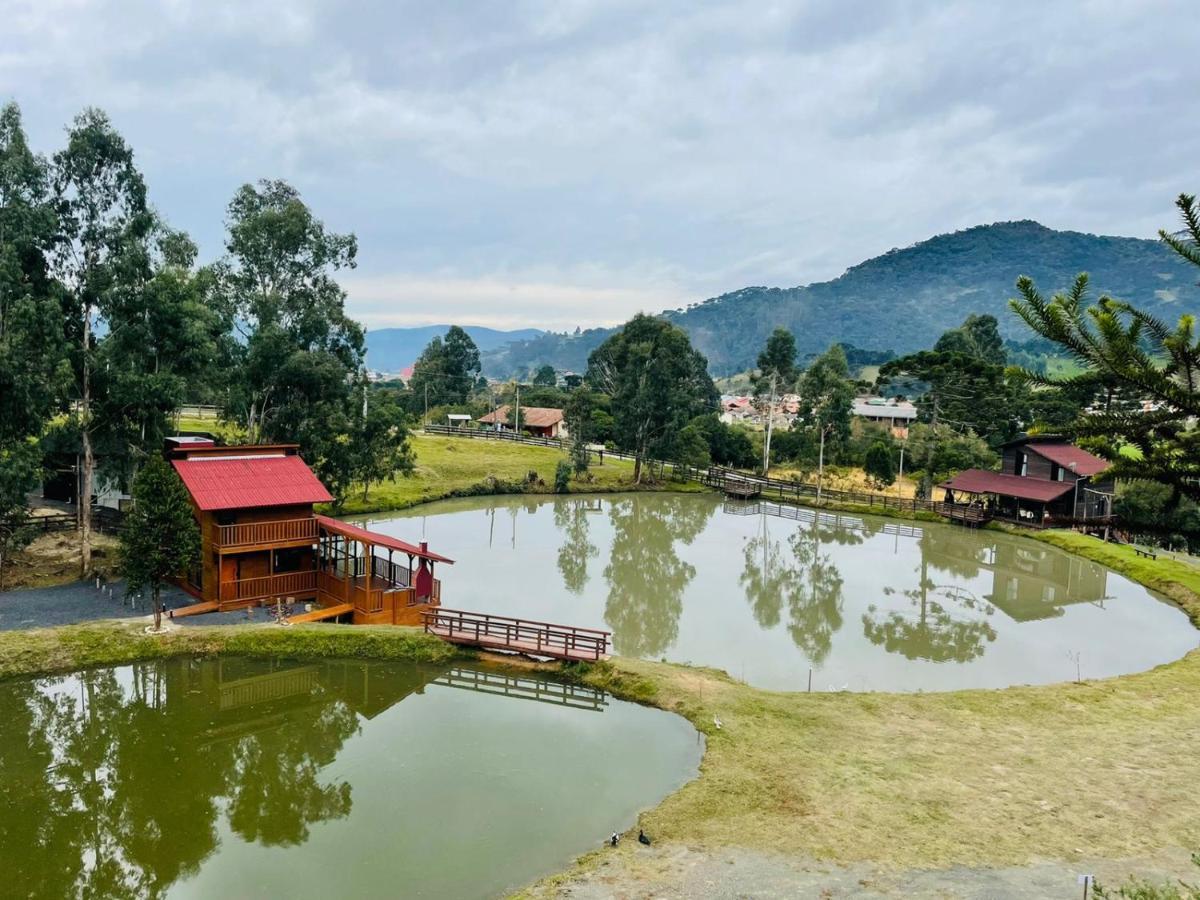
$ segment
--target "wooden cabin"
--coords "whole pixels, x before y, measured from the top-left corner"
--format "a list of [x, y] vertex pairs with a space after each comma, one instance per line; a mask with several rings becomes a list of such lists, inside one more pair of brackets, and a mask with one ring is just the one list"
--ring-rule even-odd
[[1114, 484], [1111, 479], [1097, 479], [1109, 466], [1108, 462], [1055, 435], [1022, 436], [1002, 446], [1002, 463], [1000, 472], [971, 469], [961, 472], [942, 485], [947, 503], [959, 503], [973, 497], [994, 516], [1033, 525], [1041, 525], [1051, 521], [1082, 522], [1107, 519], [1111, 516]]
[[299, 455], [297, 445], [216, 446], [209, 439], [170, 438], [165, 453], [189, 492], [200, 527], [202, 548], [200, 566], [180, 578], [178, 583], [201, 602], [192, 611], [222, 611], [283, 601], [306, 610], [294, 619], [344, 619], [355, 623], [421, 625], [421, 613], [440, 604], [441, 583], [433, 574], [437, 563], [452, 564], [453, 560], [430, 551], [424, 541], [416, 545], [315, 513], [314, 504], [332, 501], [332, 497]]

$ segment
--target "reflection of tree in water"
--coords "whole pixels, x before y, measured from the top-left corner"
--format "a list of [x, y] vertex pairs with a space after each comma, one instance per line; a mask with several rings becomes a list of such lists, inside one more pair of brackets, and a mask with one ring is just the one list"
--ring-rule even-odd
[[603, 573], [610, 589], [605, 609], [605, 621], [613, 631], [614, 650], [627, 656], [656, 656], [673, 644], [678, 635], [678, 621], [682, 611], [682, 594], [695, 575], [694, 567], [680, 559], [674, 550], [676, 542], [688, 544], [703, 531], [716, 506], [700, 498], [690, 499], [634, 496], [609, 502], [609, 515], [614, 531], [610, 560]]
[[842, 627], [843, 580], [831, 554], [822, 551], [824, 544], [852, 545], [861, 544], [869, 525], [859, 529], [842, 526], [833, 521], [814, 518], [812, 522], [799, 525], [788, 540], [789, 554], [783, 551], [781, 543], [770, 537], [771, 518], [764, 514], [758, 534], [746, 542], [744, 553], [744, 568], [740, 580], [756, 620], [763, 628], [771, 628], [780, 623], [785, 605], [788, 613], [788, 632], [794, 643], [814, 663], [821, 663], [831, 650], [833, 635]]
[[576, 594], [580, 594], [588, 581], [587, 562], [598, 554], [598, 548], [589, 542], [588, 501], [559, 499], [554, 502], [554, 523], [564, 537], [564, 542], [558, 551], [557, 564], [567, 590]]
[[[988, 620], [995, 608], [965, 588], [954, 586], [939, 586], [929, 575], [931, 567], [966, 577], [973, 577], [979, 571], [979, 563], [974, 554], [978, 543], [970, 544], [955, 541], [944, 533], [949, 529], [926, 528], [920, 541], [921, 558], [917, 588], [900, 592], [909, 602], [912, 611], [881, 611], [873, 604], [863, 616], [864, 635], [873, 643], [912, 660], [924, 659], [936, 662], [968, 662], [983, 655], [986, 644], [995, 640], [996, 632]], [[884, 593], [890, 596], [896, 593], [893, 588], [886, 588]]]
[[346, 739], [359, 729], [356, 713], [336, 693], [306, 683], [298, 696], [229, 713], [222, 707], [211, 671], [197, 676], [197, 661], [184, 659], [112, 670], [87, 671], [58, 681], [11, 681], [0, 694], [4, 736], [0, 738], [0, 770], [5, 776], [5, 809], [0, 821], [0, 865], [7, 874], [19, 873], [14, 894], [45, 896], [160, 896], [178, 879], [194, 874], [217, 846], [216, 816], [225, 808], [232, 830], [246, 840], [273, 846], [303, 842], [311, 824], [347, 815], [352, 805], [347, 783], [320, 784], [319, 769], [333, 761]]

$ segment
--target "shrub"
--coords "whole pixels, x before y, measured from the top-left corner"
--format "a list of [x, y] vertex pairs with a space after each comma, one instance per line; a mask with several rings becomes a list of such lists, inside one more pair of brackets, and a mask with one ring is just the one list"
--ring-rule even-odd
[[573, 469], [572, 465], [567, 459], [562, 459], [558, 461], [555, 471], [554, 482], [554, 489], [556, 493], [567, 493], [569, 489], [569, 484]]

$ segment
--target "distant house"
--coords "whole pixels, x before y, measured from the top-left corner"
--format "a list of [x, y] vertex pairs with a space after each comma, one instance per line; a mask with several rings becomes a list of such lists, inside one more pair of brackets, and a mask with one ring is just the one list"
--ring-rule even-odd
[[449, 427], [462, 428], [468, 427], [473, 418], [469, 414], [453, 413], [447, 414], [447, 422]]
[[[568, 436], [562, 409], [522, 406], [520, 409], [520, 426], [521, 430], [535, 436], [551, 438], [564, 438]], [[503, 405], [478, 419], [481, 424], [499, 431], [511, 431], [513, 427], [509, 423], [511, 406]]]
[[916, 420], [918, 411], [916, 406], [909, 401], [873, 396], [857, 397], [852, 404], [852, 414], [857, 417], [889, 428], [894, 436], [902, 439], [907, 438], [910, 424]]
[[1055, 435], [1023, 436], [1002, 446], [1002, 466], [999, 472], [976, 469], [965, 470], [941, 485], [947, 502], [973, 501], [982, 503], [995, 516], [1039, 525], [1049, 518], [1082, 519], [1100, 519], [1111, 515], [1114, 483], [1111, 479], [1095, 480], [1110, 466], [1108, 462]]

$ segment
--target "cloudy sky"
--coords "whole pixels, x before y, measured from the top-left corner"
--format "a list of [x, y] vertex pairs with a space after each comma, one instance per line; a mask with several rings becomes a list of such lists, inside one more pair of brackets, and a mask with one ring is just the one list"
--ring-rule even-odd
[[345, 277], [351, 311], [372, 327], [446, 322], [561, 328], [616, 323], [639, 309], [658, 311], [752, 284], [788, 286], [831, 278], [862, 259], [946, 231], [997, 220], [1032, 218], [1058, 228], [1147, 237], [1174, 220], [1171, 199], [1182, 190], [1200, 191], [1200, 13], [1194, 0], [1095, 0], [730, 3], [601, 0], [418, 2], [147, 0], [0, 0], [0, 99], [20, 102], [33, 142], [46, 153], [58, 148], [64, 124], [85, 105], [102, 106], [134, 146], [157, 207], [213, 257], [221, 253], [224, 207], [238, 184], [268, 176], [291, 180], [330, 228], [359, 235], [359, 268]]

